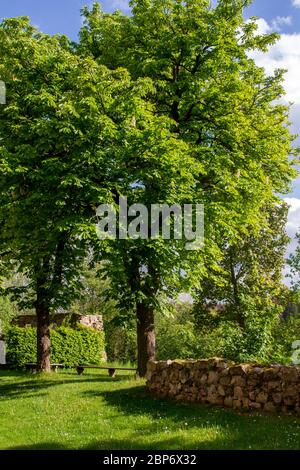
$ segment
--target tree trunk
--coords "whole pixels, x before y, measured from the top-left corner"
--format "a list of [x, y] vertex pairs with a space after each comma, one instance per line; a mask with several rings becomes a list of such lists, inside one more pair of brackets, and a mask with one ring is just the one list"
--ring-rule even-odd
[[138, 373], [140, 377], [145, 377], [147, 369], [147, 362], [155, 359], [155, 334], [154, 315], [154, 311], [152, 307], [145, 306], [142, 302], [137, 305], [137, 335], [138, 357]]
[[37, 367], [39, 371], [47, 372], [51, 372], [50, 355], [51, 351], [50, 332], [50, 313], [45, 296], [44, 288], [41, 284], [37, 289], [36, 313], [37, 317]]
[[236, 277], [234, 261], [233, 249], [232, 246], [229, 250], [230, 267], [231, 279], [232, 286], [233, 290], [233, 297], [235, 308], [236, 313], [237, 321], [241, 328], [245, 327], [244, 319], [242, 314], [241, 309], [239, 294], [238, 281]]

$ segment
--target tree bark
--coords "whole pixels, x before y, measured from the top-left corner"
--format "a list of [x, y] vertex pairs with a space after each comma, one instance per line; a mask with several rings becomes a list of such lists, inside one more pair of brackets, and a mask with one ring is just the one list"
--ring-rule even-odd
[[50, 311], [47, 302], [45, 290], [42, 282], [37, 282], [37, 299], [36, 304], [37, 326], [37, 367], [39, 371], [46, 372], [50, 372], [51, 370], [50, 356], [51, 352], [50, 329]]
[[147, 362], [155, 359], [155, 332], [154, 315], [154, 311], [152, 307], [145, 306], [143, 303], [137, 303], [137, 335], [138, 357], [138, 373], [140, 377], [145, 377], [147, 370]]

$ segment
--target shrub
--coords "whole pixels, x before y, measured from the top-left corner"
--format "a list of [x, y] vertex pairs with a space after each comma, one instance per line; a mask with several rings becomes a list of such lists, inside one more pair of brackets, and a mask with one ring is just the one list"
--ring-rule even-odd
[[137, 346], [136, 329], [135, 325], [131, 325], [131, 324], [115, 326], [113, 323], [109, 324], [105, 323], [105, 328], [106, 350], [108, 361], [111, 362], [131, 363], [132, 364], [136, 363], [137, 357]]
[[7, 331], [10, 325], [12, 319], [16, 316], [18, 311], [16, 305], [8, 298], [10, 297], [6, 297], [2, 296], [4, 297], [0, 297], [0, 334], [5, 334]]
[[292, 347], [292, 343], [295, 341], [300, 340], [300, 320], [299, 316], [292, 316], [281, 320], [274, 331], [272, 348], [270, 352], [270, 360], [280, 363], [285, 364], [291, 364], [293, 351]]
[[[104, 339], [104, 333], [93, 329], [78, 325], [76, 329], [64, 326], [51, 330], [51, 362], [64, 364], [66, 366], [73, 366], [80, 363], [93, 364], [97, 364], [105, 359]], [[7, 361], [12, 367], [19, 367], [29, 362], [36, 362], [36, 328], [30, 327], [23, 328], [16, 326], [12, 326], [8, 331], [6, 335]]]

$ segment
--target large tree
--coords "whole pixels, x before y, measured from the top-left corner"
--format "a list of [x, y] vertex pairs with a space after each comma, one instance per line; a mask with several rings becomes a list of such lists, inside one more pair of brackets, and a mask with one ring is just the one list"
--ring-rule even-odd
[[[268, 304], [278, 305], [283, 288], [283, 271], [285, 263], [285, 257], [289, 238], [286, 233], [288, 207], [283, 201], [277, 203], [265, 208], [266, 221], [259, 229], [244, 236], [233, 243], [229, 243], [225, 238], [219, 241], [223, 256], [219, 263], [218, 269], [213, 276], [203, 279], [197, 297], [197, 305], [195, 309], [199, 316], [199, 322], [212, 320], [214, 316], [217, 323], [222, 317], [237, 322], [242, 329], [247, 321], [247, 301], [255, 302], [259, 309], [267, 308]], [[219, 306], [223, 307], [218, 312]]]
[[184, 155], [184, 144], [169, 132], [169, 118], [154, 115], [152, 105], [143, 99], [153, 88], [151, 81], [142, 79], [132, 80], [125, 69], [111, 71], [91, 57], [83, 57], [76, 54], [67, 38], [60, 36], [52, 37], [42, 34], [32, 27], [26, 18], [5, 20], [0, 26], [1, 52], [0, 75], [7, 85], [7, 105], [0, 108], [1, 118], [0, 122], [1, 188], [0, 196], [1, 212], [1, 262], [11, 263], [27, 276], [28, 282], [22, 289], [11, 289], [19, 298], [21, 306], [34, 307], [37, 315], [37, 347], [39, 369], [48, 371], [50, 367], [50, 312], [58, 308], [66, 308], [82, 291], [80, 272], [87, 248], [94, 248], [96, 257], [102, 260], [104, 255], [113, 258], [108, 242], [96, 238], [96, 208], [102, 203], [117, 204], [120, 196], [129, 194], [132, 200], [138, 200], [137, 182], [146, 171], [149, 184], [156, 182], [161, 192], [160, 200], [164, 201], [176, 193], [181, 181], [184, 188], [192, 181], [193, 160]]
[[0, 200], [1, 210], [0, 215], [1, 261], [9, 266], [13, 265], [27, 276], [28, 283], [20, 289], [11, 289], [18, 298], [21, 306], [34, 307], [37, 315], [37, 356], [39, 368], [45, 371], [50, 370], [50, 312], [58, 308], [66, 308], [81, 290], [79, 275], [89, 239], [95, 237], [96, 209], [99, 203], [113, 201], [112, 191], [115, 187], [116, 170], [126, 144], [125, 140], [131, 133], [133, 115], [138, 115], [145, 86], [141, 81], [134, 86], [125, 70], [110, 71], [90, 58], [81, 58], [75, 54], [68, 39], [62, 36], [52, 37], [42, 34], [31, 26], [27, 18], [4, 20], [0, 25], [0, 76], [7, 86], [7, 104], [0, 107]]
[[93, 192], [94, 203], [99, 198], [98, 179], [104, 179], [103, 173], [99, 174], [99, 165], [94, 162], [103, 158], [101, 136], [107, 125], [100, 104], [101, 96], [96, 87], [100, 69], [91, 60], [81, 61], [73, 54], [69, 41], [63, 36], [52, 37], [42, 34], [32, 27], [27, 18], [4, 20], [0, 26], [0, 74], [7, 86], [7, 105], [0, 107], [1, 205], [1, 261], [13, 264], [27, 276], [28, 283], [20, 289], [11, 289], [23, 306], [34, 307], [37, 315], [37, 359], [40, 370], [50, 371], [50, 312], [54, 309], [67, 306], [77, 289], [76, 274], [85, 249], [77, 227], [92, 213], [88, 198]]
[[[115, 283], [115, 292], [121, 301], [131, 302], [137, 317], [140, 374], [145, 375], [147, 359], [154, 358], [155, 351], [154, 310], [161, 292], [168, 291], [170, 295], [184, 286], [189, 287], [218, 266], [222, 253], [219, 241], [222, 236], [232, 245], [242, 236], [247, 236], [265, 222], [267, 215], [263, 209], [277, 200], [275, 193], [286, 191], [294, 174], [290, 159], [292, 138], [288, 128], [288, 108], [277, 103], [283, 93], [283, 71], [276, 71], [273, 76], [266, 76], [265, 71], [257, 66], [250, 56], [253, 50], [265, 51], [277, 40], [277, 34], [258, 35], [255, 19], [245, 22], [244, 9], [250, 2], [246, 0], [220, 0], [214, 8], [209, 0], [132, 0], [132, 15], [127, 17], [118, 12], [105, 15], [98, 4], [83, 10], [85, 23], [81, 31], [78, 52], [85, 57], [93, 57], [97, 62], [113, 69], [122, 66], [127, 68], [134, 79], [149, 78], [154, 84], [147, 97], [157, 114], [170, 119], [170, 135], [183, 143], [181, 155], [169, 152], [167, 161], [162, 162], [174, 175], [161, 172], [157, 178], [157, 169], [161, 161], [132, 159], [127, 167], [131, 179], [139, 182], [138, 186], [129, 186], [126, 190], [130, 198], [148, 205], [154, 202], [196, 202], [205, 204], [205, 248], [191, 253], [178, 244], [162, 241], [132, 240], [115, 243], [112, 248], [113, 262], [110, 274]], [[186, 177], [181, 182], [176, 173], [184, 171]], [[188, 169], [183, 155], [188, 156], [189, 164]], [[167, 189], [167, 184], [174, 187], [173, 193]]]
[[263, 355], [268, 349], [274, 328], [280, 321], [280, 316], [285, 309], [288, 290], [283, 283], [283, 271], [285, 263], [285, 256], [289, 238], [286, 233], [286, 228], [288, 209], [287, 205], [282, 201], [265, 208], [266, 221], [259, 229], [242, 237], [233, 243], [229, 243], [226, 239], [220, 240], [223, 257], [220, 261], [216, 272], [203, 280], [195, 296], [194, 312], [197, 328], [201, 331], [218, 328], [223, 325], [234, 325], [247, 340], [247, 353], [254, 355]]

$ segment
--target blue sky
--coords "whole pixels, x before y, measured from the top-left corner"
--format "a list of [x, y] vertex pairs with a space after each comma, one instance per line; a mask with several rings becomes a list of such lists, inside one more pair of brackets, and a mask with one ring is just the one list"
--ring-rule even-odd
[[[282, 34], [280, 41], [266, 54], [253, 54], [258, 64], [265, 67], [267, 72], [271, 74], [275, 68], [282, 67], [288, 70], [286, 77], [286, 102], [293, 102], [291, 117], [294, 132], [300, 134], [300, 13], [300, 0], [254, 0], [252, 6], [247, 9], [246, 16], [260, 16], [259, 26], [260, 32], [269, 32], [275, 30]], [[29, 16], [33, 24], [47, 34], [63, 33], [75, 40], [81, 25], [80, 10], [85, 4], [91, 4], [92, 0], [0, 0], [0, 18], [24, 15]], [[292, 237], [300, 225], [300, 178], [295, 182], [293, 192], [286, 198], [291, 207], [289, 218], [288, 232]], [[110, 11], [119, 8], [128, 13], [128, 0], [102, 0], [103, 10]]]
[[[92, 3], [88, 0], [0, 0], [0, 17], [10, 17], [24, 15], [28, 15], [34, 24], [38, 26], [43, 32], [51, 34], [58, 33], [64, 33], [75, 39], [81, 24], [80, 15], [80, 9], [85, 5]], [[292, 24], [282, 24], [281, 27], [282, 32], [287, 33], [300, 32], [300, 0], [294, 0], [299, 7], [293, 6], [293, 0], [254, 0], [253, 4], [247, 11], [247, 16], [259, 16], [264, 18], [267, 22], [271, 22], [277, 17], [292, 17]], [[101, 2], [105, 11], [111, 11], [118, 8], [128, 11], [128, 0], [104, 0]]]

